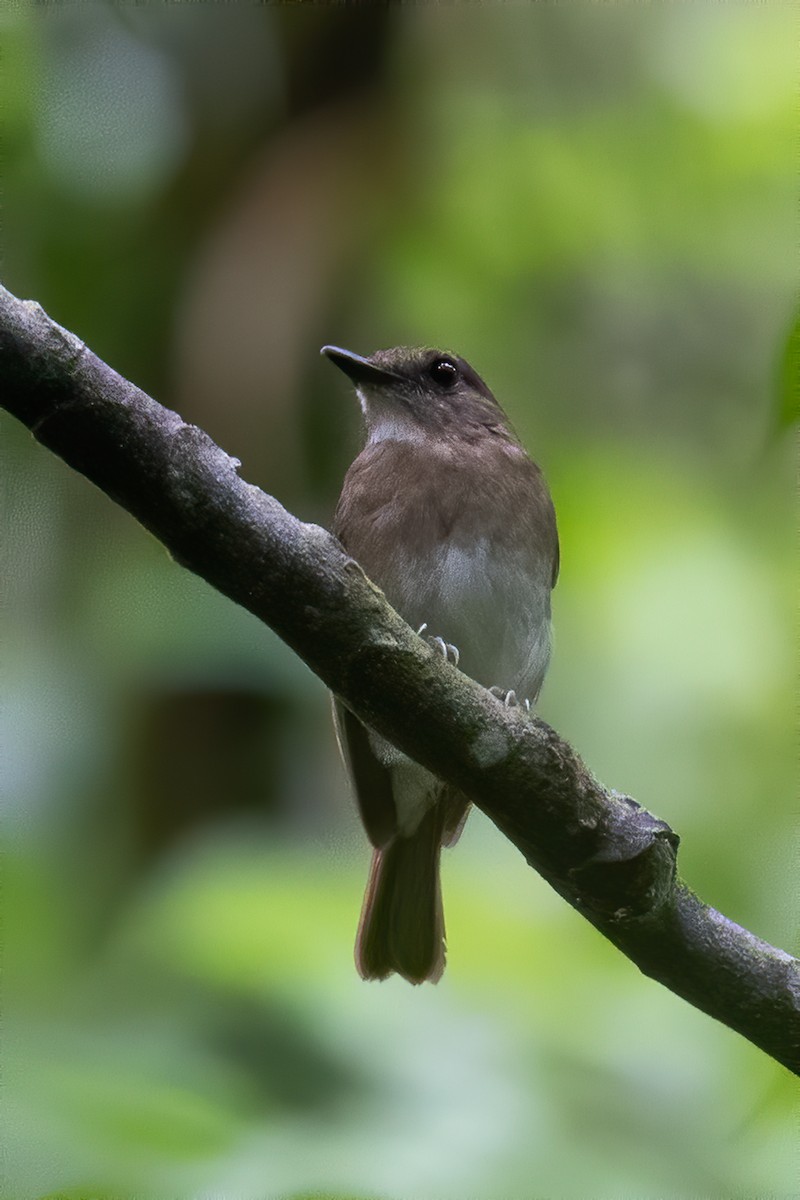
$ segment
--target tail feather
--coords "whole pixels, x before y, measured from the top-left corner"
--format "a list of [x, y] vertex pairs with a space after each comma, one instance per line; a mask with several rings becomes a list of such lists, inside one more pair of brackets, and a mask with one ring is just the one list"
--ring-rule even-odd
[[375, 850], [364, 900], [356, 945], [356, 964], [362, 978], [381, 980], [396, 972], [413, 984], [439, 981], [445, 966], [445, 932], [439, 871], [442, 831], [441, 817], [435, 805], [426, 815], [415, 833], [409, 837], [396, 836], [385, 848]]

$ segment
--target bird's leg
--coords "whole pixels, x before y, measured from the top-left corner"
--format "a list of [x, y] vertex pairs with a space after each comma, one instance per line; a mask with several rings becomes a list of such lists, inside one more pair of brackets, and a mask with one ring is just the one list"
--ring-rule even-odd
[[496, 686], [492, 686], [487, 690], [506, 707], [519, 707], [524, 709], [526, 714], [530, 716], [531, 710], [531, 703], [529, 699], [525, 698], [520, 701], [513, 690], [506, 690]]
[[[460, 657], [460, 653], [457, 647], [450, 643], [444, 641], [441, 637], [428, 635], [424, 639], [432, 648], [436, 650], [449, 662], [458, 668]], [[421, 637], [428, 627], [427, 623], [423, 623], [416, 632]]]

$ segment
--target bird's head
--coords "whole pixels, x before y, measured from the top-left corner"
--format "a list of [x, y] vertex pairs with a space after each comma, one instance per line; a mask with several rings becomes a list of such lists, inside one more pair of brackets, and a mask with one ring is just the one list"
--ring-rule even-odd
[[419, 441], [426, 437], [467, 436], [492, 432], [513, 437], [506, 417], [487, 385], [472, 367], [460, 356], [439, 349], [401, 347], [378, 351], [367, 358], [334, 346], [324, 346], [322, 352], [351, 379], [355, 386], [364, 415], [370, 442], [388, 439]]

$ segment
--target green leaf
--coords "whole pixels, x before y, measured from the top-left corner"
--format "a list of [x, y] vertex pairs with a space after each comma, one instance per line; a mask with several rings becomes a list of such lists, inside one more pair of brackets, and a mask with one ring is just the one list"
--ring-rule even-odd
[[800, 312], [796, 318], [786, 340], [779, 366], [778, 383], [778, 399], [776, 427], [780, 431], [800, 421]]

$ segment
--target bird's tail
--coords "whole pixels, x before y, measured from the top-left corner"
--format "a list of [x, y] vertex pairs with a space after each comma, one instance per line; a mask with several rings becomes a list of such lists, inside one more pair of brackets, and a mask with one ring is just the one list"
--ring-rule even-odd
[[432, 805], [411, 837], [396, 836], [388, 845], [374, 851], [371, 869], [364, 900], [355, 951], [356, 965], [362, 978], [381, 980], [396, 972], [414, 985], [425, 981], [438, 982], [445, 966], [445, 933], [439, 870], [442, 835], [442, 816], [439, 805]]

